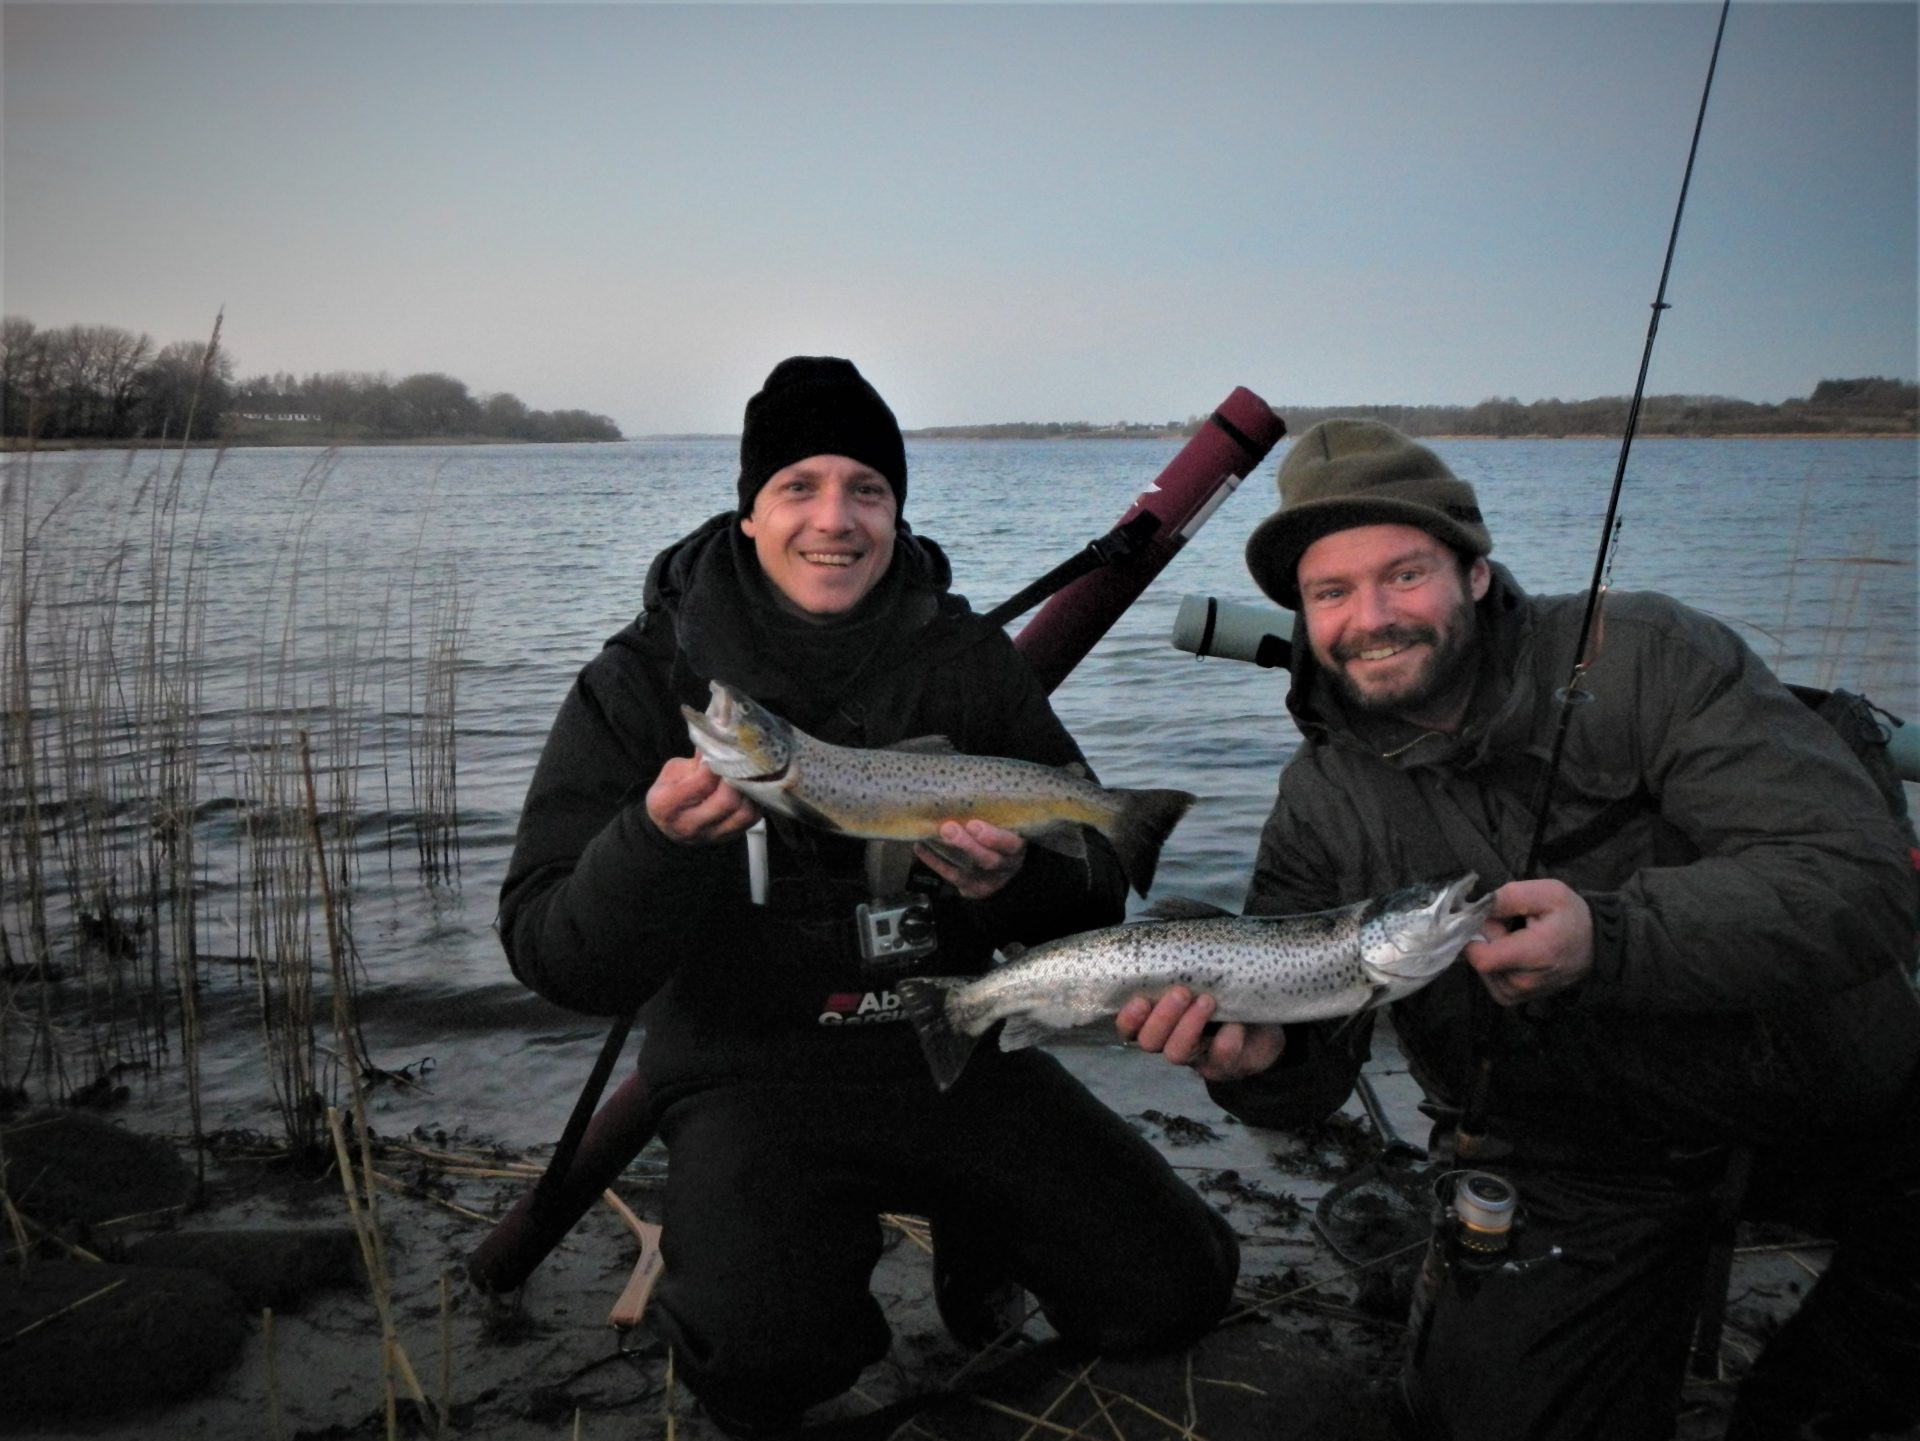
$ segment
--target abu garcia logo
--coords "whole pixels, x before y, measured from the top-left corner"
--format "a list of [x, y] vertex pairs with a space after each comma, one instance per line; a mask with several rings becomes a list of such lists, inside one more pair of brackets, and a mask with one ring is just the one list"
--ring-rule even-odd
[[904, 1019], [900, 996], [892, 990], [835, 993], [828, 996], [818, 1017], [818, 1025], [829, 1027], [895, 1022]]

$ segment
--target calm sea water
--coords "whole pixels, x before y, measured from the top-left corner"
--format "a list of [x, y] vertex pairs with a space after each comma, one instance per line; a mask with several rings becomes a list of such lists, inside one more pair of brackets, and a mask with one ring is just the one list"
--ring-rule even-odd
[[[369, 747], [358, 756], [364, 856], [353, 903], [354, 937], [368, 977], [363, 1010], [375, 1061], [391, 1069], [433, 1058], [422, 1088], [379, 1091], [377, 1126], [459, 1128], [522, 1145], [554, 1140], [603, 1032], [602, 1023], [561, 1013], [528, 996], [510, 977], [490, 925], [519, 805], [549, 722], [578, 667], [637, 611], [646, 565], [659, 548], [732, 501], [735, 448], [726, 441], [640, 441], [607, 446], [239, 451], [187, 460], [187, 494], [205, 510], [193, 552], [209, 584], [204, 705], [215, 719], [244, 711], [247, 671], [287, 645], [300, 665], [321, 668], [326, 652], [396, 654], [409, 576], [452, 575], [470, 612], [460, 667], [458, 728], [461, 859], [453, 884], [428, 884], [388, 845], [381, 813], [406, 762]], [[1920, 720], [1915, 568], [1920, 473], [1913, 441], [1639, 441], [1628, 474], [1614, 584], [1663, 590], [1729, 620], [1788, 679], [1860, 689], [1899, 714]], [[1054, 703], [1107, 784], [1184, 786], [1202, 797], [1165, 852], [1156, 891], [1238, 905], [1279, 766], [1298, 739], [1283, 713], [1284, 674], [1225, 660], [1197, 661], [1168, 644], [1180, 597], [1189, 592], [1263, 604], [1240, 559], [1247, 533], [1274, 505], [1273, 457], [1248, 479], [1056, 693]], [[984, 610], [1108, 529], [1178, 450], [1176, 442], [911, 443], [910, 522], [949, 550], [958, 588]], [[1501, 559], [1534, 591], [1582, 589], [1589, 578], [1619, 446], [1613, 441], [1499, 442], [1456, 440], [1435, 447], [1479, 489]], [[246, 978], [215, 976], [207, 1001], [207, 1125], [274, 1129]], [[79, 484], [41, 541], [80, 556], [123, 537], [126, 499], [155, 461], [38, 456], [32, 483], [39, 505]], [[246, 951], [218, 845], [210, 845], [203, 948], [220, 954]], [[202, 768], [201, 809], [216, 815], [235, 787], [231, 758], [213, 753]], [[352, 700], [373, 734], [392, 737], [401, 701], [374, 688]], [[163, 1082], [134, 1098], [161, 1111], [177, 1103]]]

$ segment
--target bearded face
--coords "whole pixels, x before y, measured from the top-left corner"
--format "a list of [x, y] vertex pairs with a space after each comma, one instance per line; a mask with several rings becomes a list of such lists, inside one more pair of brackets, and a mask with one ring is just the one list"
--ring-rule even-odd
[[1299, 562], [1301, 601], [1312, 652], [1352, 706], [1368, 713], [1392, 715], [1437, 729], [1453, 730], [1465, 713], [1475, 676], [1478, 641], [1476, 603], [1485, 593], [1491, 577], [1483, 558], [1464, 564], [1450, 548], [1424, 531], [1406, 525], [1373, 525], [1334, 532], [1310, 545]]

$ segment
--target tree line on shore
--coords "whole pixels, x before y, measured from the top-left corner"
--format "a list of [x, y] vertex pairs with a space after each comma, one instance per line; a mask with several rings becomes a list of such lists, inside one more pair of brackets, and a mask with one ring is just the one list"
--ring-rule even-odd
[[[440, 372], [421, 373], [394, 380], [384, 373], [336, 372], [298, 377], [285, 372], [236, 379], [233, 358], [216, 344], [197, 341], [156, 346], [150, 337], [103, 324], [40, 330], [28, 319], [10, 316], [0, 322], [0, 435], [57, 443], [178, 442], [191, 426], [191, 439], [244, 444], [320, 444], [414, 440], [613, 441], [623, 437], [611, 418], [577, 409], [533, 410], [509, 392], [473, 395], [464, 382]], [[1658, 395], [1644, 398], [1636, 430], [1646, 436], [1914, 434], [1920, 427], [1920, 387], [1897, 378], [1821, 379], [1810, 395], [1773, 404], [1709, 395]], [[1573, 401], [1490, 398], [1473, 405], [1278, 406], [1294, 434], [1335, 415], [1376, 417], [1411, 435], [1552, 438], [1621, 435], [1628, 421], [1628, 396]], [[1023, 422], [922, 428], [908, 432], [917, 438], [1057, 439], [1170, 437], [1194, 434], [1206, 416], [1158, 423]]]
[[237, 379], [234, 361], [216, 342], [176, 342], [157, 347], [150, 337], [108, 325], [77, 325], [41, 330], [25, 317], [8, 316], [0, 321], [0, 436], [50, 442], [179, 442], [182, 438], [244, 444], [323, 444], [412, 440], [615, 441], [623, 436], [609, 417], [575, 409], [547, 411], [530, 408], [509, 392], [473, 395], [464, 382], [439, 372], [413, 374], [396, 381], [383, 373], [335, 372], [298, 378], [287, 372]]
[[[1739, 435], [1911, 435], [1920, 429], [1920, 386], [1896, 379], [1871, 377], [1821, 380], [1809, 396], [1775, 403], [1759, 403], [1719, 396], [1674, 394], [1644, 397], [1636, 430], [1639, 435], [1699, 437]], [[1625, 433], [1630, 397], [1618, 396], [1576, 401], [1491, 398], [1471, 406], [1419, 405], [1276, 406], [1294, 434], [1335, 415], [1379, 419], [1410, 435], [1420, 437], [1459, 436], [1506, 438], [1615, 437]], [[1065, 422], [1029, 422], [929, 428], [908, 432], [919, 438], [1059, 439], [1074, 438], [1154, 438], [1193, 435], [1207, 420], [1206, 415], [1161, 424]]]

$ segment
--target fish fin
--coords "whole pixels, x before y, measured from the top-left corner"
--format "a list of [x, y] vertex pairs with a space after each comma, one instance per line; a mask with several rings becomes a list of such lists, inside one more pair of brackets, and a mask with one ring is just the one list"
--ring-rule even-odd
[[1390, 987], [1376, 983], [1371, 993], [1362, 1005], [1342, 1019], [1338, 1025], [1327, 1035], [1326, 1040], [1329, 1044], [1343, 1036], [1358, 1023], [1360, 1018], [1385, 1006]]
[[1015, 1015], [1007, 1019], [1002, 1027], [999, 1043], [1002, 1051], [1012, 1051], [1047, 1042], [1058, 1034], [1057, 1028], [1051, 1027], [1024, 1015]]
[[[780, 795], [781, 801], [789, 808], [788, 813], [795, 819], [816, 828], [835, 834], [845, 834], [845, 829], [836, 819], [801, 799], [792, 792], [788, 791]], [[762, 810], [771, 808], [773, 801], [761, 800]]]
[[956, 1028], [947, 1016], [948, 995], [965, 982], [954, 978], [917, 977], [900, 980], [894, 987], [908, 1018], [912, 1023], [936, 1085], [942, 1093], [950, 1089], [965, 1067], [979, 1041], [979, 1037], [968, 1035]]
[[763, 814], [771, 833], [788, 849], [797, 849], [802, 843], [797, 835], [795, 823], [796, 817], [763, 805]]
[[1068, 762], [1060, 768], [1069, 774], [1081, 779], [1090, 779], [1091, 772], [1085, 763], [1076, 760]]
[[1139, 919], [1147, 921], [1187, 920], [1235, 917], [1235, 913], [1225, 908], [1193, 898], [1181, 896], [1162, 896], [1149, 905]]
[[865, 854], [865, 872], [869, 896], [888, 897], [906, 892], [908, 875], [914, 862], [912, 842], [872, 840], [867, 843]]
[[1150, 890], [1162, 846], [1196, 799], [1195, 794], [1180, 790], [1160, 789], [1156, 790], [1114, 790], [1119, 809], [1109, 835], [1128, 880], [1135, 891], [1144, 897]]
[[1084, 861], [1087, 855], [1087, 844], [1082, 826], [1073, 822], [1056, 822], [1039, 829], [1024, 833], [1027, 840], [1032, 844], [1071, 858]]
[[970, 858], [959, 851], [945, 844], [936, 838], [927, 838], [917, 843], [924, 846], [928, 851], [955, 866], [964, 867], [969, 864]]
[[1026, 954], [1028, 947], [1018, 942], [1007, 942], [996, 948], [1001, 959], [999, 964], [1012, 964]]
[[956, 749], [950, 738], [943, 735], [929, 735], [905, 739], [890, 744], [880, 749], [916, 754], [953, 754]]

